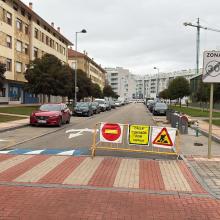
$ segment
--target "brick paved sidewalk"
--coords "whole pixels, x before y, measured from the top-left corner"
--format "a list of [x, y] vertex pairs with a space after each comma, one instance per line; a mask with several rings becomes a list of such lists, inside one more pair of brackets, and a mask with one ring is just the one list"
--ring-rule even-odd
[[189, 157], [187, 158], [191, 165], [198, 174], [199, 175], [201, 179], [208, 188], [216, 197], [220, 199], [220, 157], [216, 157], [211, 159], [207, 159], [206, 157]]
[[175, 219], [220, 219], [220, 201], [212, 198], [201, 186], [193, 176], [188, 168], [183, 161], [127, 159], [106, 157], [95, 157], [93, 160], [88, 157], [58, 156], [42, 155], [0, 155], [0, 219], [37, 219], [65, 219], [108, 220], [112, 219], [117, 220]]
[[4, 183], [25, 185], [30, 184], [34, 185], [47, 184], [53, 184], [66, 186], [70, 187], [81, 186], [93, 188], [108, 188], [112, 189], [116, 188], [129, 190], [133, 189], [141, 191], [158, 191], [167, 193], [171, 192], [175, 194], [179, 193], [194, 194], [207, 194], [193, 176], [183, 161], [162, 161], [131, 159], [96, 157], [92, 159], [88, 157], [56, 156], [42, 155], [0, 155], [0, 184]]
[[0, 209], [0, 219], [9, 220], [16, 220], [20, 219], [25, 220], [37, 220], [41, 219], [52, 220], [64, 219], [79, 220], [134, 220], [181, 220], [185, 219], [192, 220], [215, 220], [220, 219], [220, 202], [209, 198], [193, 198], [189, 196], [157, 195], [151, 195], [143, 193], [131, 192], [119, 192], [100, 190], [64, 189], [34, 187], [16, 187], [0, 186], [0, 200], [1, 204]]

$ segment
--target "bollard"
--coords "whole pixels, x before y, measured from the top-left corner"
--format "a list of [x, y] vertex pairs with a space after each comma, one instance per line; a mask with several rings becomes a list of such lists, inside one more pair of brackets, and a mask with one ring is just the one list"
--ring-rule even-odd
[[195, 122], [196, 126], [196, 130], [195, 128], [196, 133], [196, 137], [200, 136], [199, 135], [199, 125], [198, 121]]

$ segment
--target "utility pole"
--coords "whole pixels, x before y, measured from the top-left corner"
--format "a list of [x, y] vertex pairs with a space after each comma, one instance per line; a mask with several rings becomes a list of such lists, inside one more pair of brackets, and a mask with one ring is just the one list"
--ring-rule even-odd
[[186, 26], [196, 27], [197, 28], [197, 32], [196, 47], [196, 74], [199, 74], [199, 63], [200, 47], [200, 29], [208, 30], [216, 32], [220, 32], [220, 30], [212, 28], [206, 27], [200, 25], [200, 20], [198, 17], [197, 20], [196, 24], [192, 24], [191, 22], [184, 22], [183, 25]]
[[198, 76], [199, 72], [199, 61], [200, 47], [200, 27], [201, 29], [200, 25], [200, 21], [198, 17], [197, 22], [197, 34], [196, 49], [196, 73]]

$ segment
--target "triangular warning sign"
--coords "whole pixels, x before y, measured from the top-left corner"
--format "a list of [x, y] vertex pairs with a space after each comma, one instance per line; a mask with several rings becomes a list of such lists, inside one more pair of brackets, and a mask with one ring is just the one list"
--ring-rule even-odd
[[173, 146], [173, 144], [169, 134], [166, 128], [163, 128], [160, 132], [156, 137], [153, 142], [153, 144], [168, 146]]

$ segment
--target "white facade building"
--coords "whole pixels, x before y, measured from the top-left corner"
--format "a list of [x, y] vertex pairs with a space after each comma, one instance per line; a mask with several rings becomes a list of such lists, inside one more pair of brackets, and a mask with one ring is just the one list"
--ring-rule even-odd
[[[175, 78], [179, 76], [184, 76], [188, 81], [192, 77], [196, 75], [196, 70], [194, 69], [176, 71], [172, 72], [155, 74], [139, 75], [131, 74], [129, 70], [121, 67], [117, 67], [115, 68], [104, 68], [107, 72], [107, 80], [109, 84], [112, 88], [121, 98], [130, 99], [139, 99], [152, 98], [156, 98], [159, 93], [168, 87], [169, 83]], [[202, 73], [202, 69], [200, 69], [200, 73]]]
[[113, 91], [117, 93], [120, 97], [120, 98], [129, 100], [130, 99], [132, 98], [133, 94], [135, 94], [135, 81], [134, 77], [130, 72], [128, 69], [125, 69], [121, 67], [118, 67], [114, 68], [105, 68], [105, 69], [107, 73], [107, 80], [108, 84], [112, 87]]
[[[157, 95], [162, 91], [167, 88], [170, 82], [170, 81], [179, 76], [183, 76], [184, 77], [188, 80], [190, 80], [190, 78], [196, 75], [196, 70], [194, 69], [191, 69], [187, 70], [183, 70], [165, 73], [161, 73], [152, 75], [145, 75], [143, 85], [144, 83], [144, 89], [143, 96], [146, 98], [156, 98]], [[200, 72], [202, 72], [202, 69], [200, 69]]]

